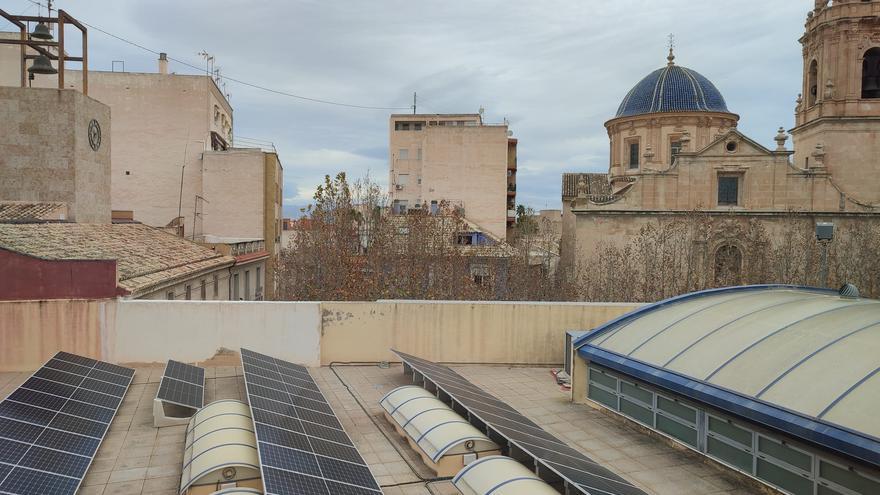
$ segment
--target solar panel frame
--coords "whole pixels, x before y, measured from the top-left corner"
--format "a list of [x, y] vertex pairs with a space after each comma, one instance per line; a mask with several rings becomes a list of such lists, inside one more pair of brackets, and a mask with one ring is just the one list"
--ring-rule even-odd
[[[514, 447], [536, 461], [536, 466], [540, 465], [552, 472], [571, 488], [585, 495], [647, 495], [641, 489], [566, 444], [505, 403], [479, 388], [450, 368], [392, 349], [404, 362], [404, 373], [409, 368], [415, 383], [419, 374], [423, 382], [433, 384], [438, 393], [442, 391], [466, 410], [469, 418], [475, 418], [484, 425], [488, 434], [490, 429], [507, 441], [510, 447]], [[491, 407], [494, 412], [485, 411], [485, 407]], [[523, 431], [527, 426], [529, 433]], [[515, 430], [517, 424], [522, 427]]]
[[283, 495], [304, 493], [333, 495], [354, 494], [374, 495], [383, 493], [370, 468], [359, 452], [306, 368], [242, 348], [241, 354], [246, 393], [251, 410], [266, 495]]
[[[0, 492], [20, 494], [74, 494], [79, 488], [124, 399], [135, 374], [135, 370], [60, 351], [48, 360], [24, 382], [0, 402], [0, 456]], [[95, 381], [123, 389], [121, 394], [108, 397], [103, 404], [114, 404], [110, 407], [77, 400], [77, 392], [87, 385], [95, 386]], [[73, 430], [86, 430], [89, 436]], [[106, 378], [113, 382], [102, 382]]]
[[204, 407], [205, 373], [204, 368], [173, 360], [168, 360], [157, 393], [156, 399], [174, 405], [198, 410]]

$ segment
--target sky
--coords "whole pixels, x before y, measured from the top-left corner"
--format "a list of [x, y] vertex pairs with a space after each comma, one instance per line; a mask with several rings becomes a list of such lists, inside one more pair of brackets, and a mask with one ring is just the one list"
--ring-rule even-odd
[[[562, 172], [600, 172], [608, 170], [608, 139], [603, 123], [613, 117], [622, 98], [642, 77], [666, 64], [668, 35], [674, 32], [676, 62], [709, 78], [723, 94], [730, 110], [741, 115], [739, 130], [770, 148], [778, 127], [793, 128], [795, 101], [801, 86], [802, 60], [798, 40], [813, 0], [740, 0], [733, 2], [718, 0], [477, 0], [139, 0], [56, 0], [55, 4], [80, 20], [172, 58], [204, 66], [198, 52], [209, 52], [225, 76], [305, 97], [363, 106], [399, 108], [403, 110], [365, 109], [315, 103], [226, 81], [234, 111], [234, 135], [274, 142], [283, 165], [285, 216], [297, 216], [325, 175], [345, 171], [351, 179], [368, 175], [387, 187], [389, 114], [410, 111], [413, 91], [418, 93], [418, 113], [474, 113], [485, 107], [484, 121], [496, 123], [507, 119], [518, 143], [518, 202], [537, 209], [560, 208]], [[124, 59], [126, 71], [156, 72], [156, 55], [93, 30], [89, 31], [89, 57], [91, 70], [110, 70], [112, 61]], [[0, 0], [0, 7], [13, 13], [37, 13], [32, 0]], [[170, 72], [197, 73], [191, 68], [171, 61]]]

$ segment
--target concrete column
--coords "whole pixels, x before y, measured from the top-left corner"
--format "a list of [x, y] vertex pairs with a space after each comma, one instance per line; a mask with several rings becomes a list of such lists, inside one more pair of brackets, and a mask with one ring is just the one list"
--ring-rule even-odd
[[585, 359], [580, 358], [576, 349], [573, 348], [569, 351], [573, 353], [571, 357], [571, 402], [582, 404], [586, 402], [587, 398], [588, 372], [588, 363]]

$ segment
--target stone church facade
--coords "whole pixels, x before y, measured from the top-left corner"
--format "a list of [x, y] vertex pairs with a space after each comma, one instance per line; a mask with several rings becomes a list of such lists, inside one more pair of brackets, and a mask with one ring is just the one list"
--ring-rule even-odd
[[[608, 174], [567, 173], [562, 178], [563, 223], [562, 266], [589, 258], [604, 243], [624, 244], [647, 225], [684, 216], [700, 211], [729, 223], [732, 231], [742, 230], [747, 223], [759, 221], [771, 237], [784, 235], [780, 224], [793, 216], [801, 218], [806, 225], [825, 220], [850, 229], [862, 222], [880, 222], [880, 0], [816, 0], [814, 9], [808, 13], [802, 44], [804, 61], [803, 87], [797, 101], [795, 127], [786, 133], [782, 127], [775, 133], [775, 149], [768, 149], [736, 129], [739, 116], [729, 110], [719, 90], [704, 75], [677, 64], [671, 49], [666, 66], [647, 75], [626, 95], [615, 117], [605, 123], [610, 141], [610, 165]], [[721, 238], [704, 246], [706, 266], [730, 266], [729, 260], [742, 260], [742, 241], [718, 231]], [[786, 147], [790, 136], [793, 150]]]

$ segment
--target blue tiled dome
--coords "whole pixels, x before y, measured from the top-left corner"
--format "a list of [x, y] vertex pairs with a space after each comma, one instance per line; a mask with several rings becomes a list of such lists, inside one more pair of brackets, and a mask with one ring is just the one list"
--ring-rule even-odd
[[724, 98], [716, 87], [707, 79], [698, 72], [673, 64], [650, 73], [631, 89], [619, 107], [616, 117], [622, 117], [650, 113], [687, 111], [700, 112], [728, 112]]

